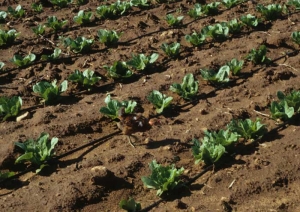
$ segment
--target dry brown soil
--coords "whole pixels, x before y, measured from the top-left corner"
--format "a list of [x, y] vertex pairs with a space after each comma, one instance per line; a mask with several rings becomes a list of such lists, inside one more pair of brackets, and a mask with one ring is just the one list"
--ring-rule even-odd
[[[223, 42], [210, 41], [199, 48], [193, 48], [183, 37], [205, 26], [239, 17], [248, 13], [260, 15], [255, 9], [258, 3], [268, 4], [274, 1], [246, 2], [229, 10], [221, 6], [219, 14], [194, 21], [186, 13], [197, 2], [188, 0], [171, 3], [153, 4], [147, 9], [134, 8], [125, 15], [112, 20], [95, 20], [92, 25], [80, 27], [72, 21], [74, 15], [81, 9], [94, 10], [104, 2], [90, 0], [87, 4], [79, 7], [74, 5], [61, 9], [54, 8], [49, 4], [45, 4], [43, 13], [35, 15], [31, 12], [31, 1], [22, 1], [18, 2], [27, 10], [26, 18], [20, 19], [8, 18], [9, 24], [1, 23], [1, 29], [13, 28], [22, 33], [11, 47], [0, 48], [0, 60], [6, 63], [6, 72], [0, 73], [0, 96], [20, 95], [23, 99], [22, 114], [28, 111], [30, 115], [18, 123], [13, 119], [0, 123], [0, 167], [2, 171], [14, 171], [18, 173], [30, 168], [28, 165], [14, 165], [14, 161], [23, 152], [14, 146], [14, 142], [38, 137], [42, 131], [60, 139], [55, 150], [57, 157], [83, 145], [87, 146], [61, 158], [58, 163], [51, 164], [38, 176], [33, 170], [1, 185], [0, 196], [0, 207], [2, 211], [121, 211], [118, 205], [120, 200], [131, 196], [145, 208], [157, 202], [157, 204], [145, 210], [159, 211], [300, 211], [300, 146], [299, 141], [300, 131], [299, 120], [273, 131], [276, 126], [275, 121], [255, 113], [254, 109], [268, 115], [270, 102], [277, 99], [276, 94], [278, 90], [286, 92], [300, 89], [299, 75], [300, 68], [298, 47], [290, 38], [291, 32], [300, 30], [299, 13], [294, 12], [270, 23], [261, 24], [256, 30], [243, 29], [242, 33]], [[254, 120], [258, 116], [271, 132], [253, 145], [242, 145], [231, 154], [227, 154], [215, 169], [209, 169], [189, 186], [162, 199], [156, 196], [156, 191], [144, 187], [140, 177], [150, 175], [148, 163], [154, 159], [165, 165], [174, 163], [177, 167], [185, 167], [184, 180], [188, 180], [205, 170], [204, 164], [195, 165], [191, 150], [191, 138], [202, 138], [204, 129], [215, 130], [222, 129], [234, 118]], [[137, 112], [141, 112], [150, 117], [155, 115], [155, 110], [146, 98], [150, 91], [156, 89], [174, 97], [173, 105], [164, 115], [158, 116], [163, 125], [153, 127], [149, 132], [136, 134], [136, 148], [132, 148], [125, 137], [119, 133], [115, 123], [101, 114], [98, 110], [105, 105], [104, 100], [108, 92], [119, 101], [131, 99], [138, 101]], [[32, 90], [32, 86], [39, 81], [56, 79], [60, 82], [67, 78], [75, 69], [84, 70], [88, 68], [94, 70], [103, 80], [90, 92], [84, 90], [71, 83], [59, 104], [48, 106], [41, 104], [40, 99]], [[268, 47], [267, 56], [274, 60], [270, 66], [256, 65], [246, 61], [239, 77], [232, 77], [229, 85], [216, 87], [203, 80], [199, 72], [200, 68], [217, 68], [233, 58], [243, 59], [251, 49], [259, 47], [262, 43]], [[74, 54], [63, 47], [63, 59], [55, 63], [45, 62], [38, 62], [26, 68], [17, 69], [9, 60], [17, 53], [26, 54], [30, 52], [36, 54], [39, 61], [41, 55], [52, 51], [54, 47], [52, 43], [59, 44], [59, 36], [70, 37], [83, 36], [96, 39], [91, 52], [87, 54]], [[132, 80], [113, 80], [105, 77], [106, 72], [102, 65], [110, 65], [117, 60], [128, 61], [133, 53], [143, 53], [148, 55], [157, 51], [160, 56], [155, 65], [144, 73], [136, 73]], [[189, 104], [168, 89], [173, 82], [179, 83], [186, 73], [193, 73], [199, 82], [199, 100]], [[30, 29], [38, 23], [44, 23], [50, 14], [69, 21], [64, 30], [55, 34], [48, 30], [44, 39], [36, 36]], [[123, 32], [118, 46], [108, 49], [97, 41], [97, 30], [104, 28]], [[179, 59], [168, 59], [160, 48], [163, 42], [171, 43], [176, 41], [182, 43]], [[165, 15], [172, 10], [175, 15], [184, 14], [183, 26], [179, 28], [170, 28], [164, 19]], [[8, 5], [17, 6], [13, 1], [4, 1], [0, 9], [6, 11]], [[94, 172], [96, 166], [106, 167], [106, 171]], [[275, 1], [282, 4], [286, 1]]]

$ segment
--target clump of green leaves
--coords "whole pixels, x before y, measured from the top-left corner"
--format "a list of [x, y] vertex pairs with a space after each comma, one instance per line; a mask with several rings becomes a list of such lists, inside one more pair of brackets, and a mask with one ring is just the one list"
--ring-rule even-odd
[[194, 8], [193, 8], [188, 11], [188, 15], [192, 18], [196, 19], [200, 17], [201, 17], [202, 13], [203, 14], [201, 5], [198, 3], [197, 2], [194, 6]]
[[50, 2], [54, 5], [59, 7], [62, 8], [66, 7], [74, 1], [72, 0], [50, 0]]
[[107, 71], [107, 73], [108, 77], [115, 78], [115, 79], [122, 78], [127, 78], [132, 76], [133, 74], [133, 73], [128, 67], [126, 63], [127, 62], [115, 61], [112, 66], [106, 66], [108, 65], [103, 66]]
[[43, 8], [42, 4], [32, 3], [31, 6], [32, 10], [37, 13], [39, 13], [43, 12]]
[[253, 28], [251, 27], [256, 27], [259, 23], [260, 22], [258, 18], [250, 14], [246, 14], [248, 15], [242, 16], [240, 17], [240, 21], [247, 26]]
[[46, 25], [42, 25], [40, 24], [37, 26], [32, 28], [33, 32], [37, 35], [43, 35], [45, 32]]
[[48, 61], [53, 60], [54, 60], [58, 59], [61, 53], [61, 49], [57, 48], [55, 48], [53, 53], [50, 55], [43, 55], [40, 57], [44, 60], [50, 60]]
[[187, 100], [190, 100], [197, 96], [198, 90], [198, 81], [195, 81], [193, 74], [189, 73], [190, 74], [185, 75], [181, 84], [175, 83], [174, 83], [170, 86], [170, 90], [177, 93], [179, 95], [183, 98]]
[[300, 111], [300, 91], [295, 91], [295, 90], [290, 93], [286, 95], [283, 92], [279, 91], [277, 92], [277, 96], [280, 101], [286, 101], [289, 107], [293, 107], [295, 112], [299, 113]]
[[20, 56], [22, 55], [17, 55], [17, 54], [13, 56], [13, 59], [12, 57], [11, 62], [18, 66], [19, 67], [23, 67], [27, 66], [31, 64], [35, 61], [36, 57], [35, 54], [31, 53], [30, 54], [24, 57]]
[[220, 2], [213, 2], [208, 4], [202, 5], [202, 12], [207, 15], [214, 15], [218, 14], [219, 10], [218, 7], [220, 4]]
[[0, 11], [0, 22], [4, 22], [7, 16], [7, 13], [4, 11]]
[[4, 116], [2, 120], [4, 121], [8, 118], [10, 117], [14, 117], [18, 115], [20, 111], [22, 105], [22, 101], [21, 97], [17, 96], [14, 96], [10, 98], [8, 97], [0, 97], [0, 116]]
[[199, 70], [201, 71], [201, 76], [202, 76], [204, 80], [208, 80], [211, 83], [224, 83], [229, 82], [229, 77], [230, 67], [227, 65], [221, 67], [220, 68], [217, 72], [213, 70], [203, 69]]
[[300, 45], [300, 31], [294, 31], [296, 32], [292, 32], [291, 37], [294, 42], [299, 45]]
[[267, 64], [271, 62], [271, 59], [267, 57], [266, 58], [267, 49], [265, 45], [261, 45], [258, 49], [252, 49], [248, 55], [247, 54], [246, 59], [251, 61], [255, 64]]
[[136, 55], [132, 54], [132, 58], [131, 60], [127, 62], [127, 65], [131, 66], [137, 70], [140, 71], [145, 69], [148, 65], [153, 63], [158, 59], [159, 55], [156, 53], [154, 53], [150, 56], [145, 56], [144, 54], [140, 54]]
[[125, 2], [127, 1], [120, 2], [122, 1], [118, 0], [114, 3], [109, 5], [102, 5], [98, 7], [97, 6], [96, 12], [99, 17], [104, 19], [109, 18], [115, 18], [118, 16], [122, 15], [126, 12], [131, 8], [131, 6], [130, 2]]
[[167, 56], [171, 58], [175, 58], [179, 55], [180, 47], [180, 43], [176, 42], [169, 44], [163, 43], [160, 48], [164, 51]]
[[238, 0], [222, 0], [222, 4], [227, 8], [229, 9], [237, 5], [240, 1]]
[[194, 46], [199, 46], [204, 43], [206, 39], [206, 35], [200, 32], [200, 33], [193, 32], [191, 35], [185, 35], [185, 39]]
[[94, 40], [92, 39], [88, 39], [84, 37], [78, 37], [75, 39], [74, 40], [68, 37], [63, 40], [64, 46], [69, 47], [71, 51], [73, 51], [75, 53], [84, 53], [88, 52], [91, 48], [92, 44], [93, 46]]
[[137, 212], [141, 211], [141, 205], [140, 203], [135, 201], [134, 199], [130, 197], [128, 200], [122, 199], [124, 200], [121, 200], [119, 204], [120, 208], [129, 212]]
[[13, 172], [1, 172], [0, 170], [0, 181], [7, 179], [15, 175], [15, 173]]
[[182, 24], [182, 19], [183, 21], [184, 16], [180, 16], [176, 17], [175, 16], [171, 14], [167, 14], [166, 17], [166, 22], [167, 22], [169, 26], [178, 26]]
[[117, 44], [119, 40], [120, 36], [124, 33], [119, 33], [114, 30], [112, 30], [100, 29], [98, 32], [99, 41], [102, 43], [103, 43], [107, 46], [112, 46]]
[[215, 40], [219, 41], [223, 41], [227, 39], [228, 38], [229, 30], [229, 29], [226, 23], [218, 24], [220, 23], [210, 26], [212, 25], [210, 25], [205, 28], [208, 28], [203, 30], [206, 31], [207, 31], [206, 36], [210, 36]]
[[53, 151], [55, 147], [58, 142], [58, 138], [54, 137], [52, 138], [50, 142], [48, 141], [49, 135], [50, 134], [45, 133], [41, 133], [40, 137], [37, 140], [31, 139], [28, 140], [23, 143], [19, 142], [15, 142], [15, 145], [19, 147], [23, 150], [25, 151], [25, 153], [16, 159], [15, 163], [19, 163], [21, 162], [28, 161], [34, 165], [40, 166], [39, 167], [36, 171], [36, 173], [38, 173], [45, 167], [49, 165], [45, 164], [55, 155]]
[[94, 71], [87, 69], [85, 71], [81, 72], [79, 70], [75, 70], [73, 74], [71, 74], [68, 78], [68, 80], [78, 83], [82, 85], [90, 90], [92, 86], [93, 86], [102, 78], [100, 77], [94, 76]]
[[147, 97], [148, 100], [156, 107], [156, 111], [158, 114], [162, 113], [164, 109], [168, 107], [173, 99], [173, 97], [168, 97], [160, 92], [156, 90], [153, 90]]
[[65, 80], [58, 86], [56, 85], [57, 81], [58, 80], [55, 80], [50, 83], [46, 81], [42, 81], [38, 83], [33, 86], [33, 92], [39, 94], [44, 100], [45, 104], [51, 104], [56, 102], [59, 98], [61, 93], [65, 92], [66, 91], [68, 87], [68, 83], [67, 80]]
[[124, 101], [120, 102], [116, 100], [111, 99], [111, 95], [107, 95], [106, 99], [105, 97], [105, 102], [107, 105], [106, 107], [102, 107], [100, 108], [100, 112], [114, 120], [119, 118], [119, 110], [123, 107], [126, 114], [130, 114], [133, 113], [135, 106], [136, 108], [137, 102], [129, 100], [130, 101]]
[[149, 0], [130, 0], [130, 5], [133, 6], [141, 8], [144, 8], [149, 6], [148, 1]]
[[19, 5], [14, 9], [10, 6], [8, 8], [8, 13], [14, 17], [15, 18], [20, 18], [24, 16], [25, 14], [25, 10], [21, 7], [23, 6]]
[[238, 19], [232, 19], [234, 20], [229, 20], [231, 21], [227, 22], [227, 26], [229, 29], [229, 33], [233, 34], [237, 34], [241, 32], [242, 27], [242, 23], [237, 20]]
[[0, 46], [4, 46], [11, 45], [15, 40], [20, 33], [19, 33], [14, 29], [12, 29], [8, 31], [2, 30], [0, 28]]
[[183, 173], [184, 172], [184, 168], [176, 169], [174, 164], [170, 166], [163, 166], [157, 163], [155, 159], [149, 163], [149, 167], [151, 171], [151, 175], [147, 177], [143, 176], [141, 179], [145, 186], [148, 188], [157, 190], [157, 195], [160, 196], [165, 192], [173, 190], [180, 185], [181, 182], [179, 178]]
[[62, 29], [63, 26], [67, 24], [68, 21], [67, 20], [59, 21], [56, 16], [49, 16], [47, 19], [47, 23], [45, 24], [46, 26], [51, 28], [55, 31], [57, 31], [61, 29]]
[[92, 21], [93, 13], [90, 11], [85, 12], [84, 10], [80, 10], [76, 16], [74, 16], [73, 21], [78, 24], [80, 25], [84, 25], [90, 23]]
[[258, 4], [256, 8], [257, 8], [257, 11], [261, 13], [265, 18], [267, 20], [275, 20], [280, 17], [281, 17], [283, 11], [283, 7], [279, 4], [272, 4], [265, 6]]
[[261, 123], [259, 118], [258, 118], [254, 121], [250, 120], [252, 119], [240, 120], [232, 120], [227, 126], [230, 131], [239, 135], [243, 138], [247, 140], [252, 140], [260, 138], [266, 133], [267, 133], [267, 129], [265, 125]]
[[298, 0], [289, 0], [287, 4], [290, 5], [295, 6], [296, 10], [300, 10], [300, 1]]
[[233, 59], [225, 64], [228, 66], [229, 66], [230, 70], [233, 75], [238, 75], [242, 68], [244, 63], [244, 60], [240, 60], [240, 61], [235, 58], [233, 58]]

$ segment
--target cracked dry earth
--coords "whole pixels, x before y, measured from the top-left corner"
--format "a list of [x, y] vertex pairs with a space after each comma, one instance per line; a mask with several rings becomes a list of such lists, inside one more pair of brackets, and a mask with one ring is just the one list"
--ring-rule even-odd
[[[94, 11], [104, 2], [93, 0], [82, 6], [69, 5], [67, 8], [57, 9], [48, 4], [44, 4], [44, 12], [40, 14], [32, 14], [30, 5], [33, 1], [18, 1], [27, 10], [26, 19], [11, 19], [9, 25], [21, 33], [14, 44], [0, 49], [0, 60], [6, 63], [7, 72], [0, 73], [0, 96], [20, 95], [23, 99], [22, 114], [28, 111], [30, 115], [18, 123], [13, 119], [0, 123], [0, 170], [5, 171], [21, 172], [30, 167], [23, 165], [15, 165], [14, 161], [22, 152], [14, 146], [14, 142], [38, 137], [41, 132], [48, 132], [50, 136], [60, 138], [54, 152], [59, 156], [86, 144], [86, 147], [67, 155], [43, 170], [38, 176], [33, 170], [1, 185], [0, 196], [0, 207], [2, 211], [121, 211], [118, 205], [121, 199], [125, 199], [131, 196], [145, 208], [157, 202], [149, 211], [300, 211], [300, 132], [299, 119], [288, 125], [272, 131], [277, 125], [274, 121], [253, 111], [269, 114], [269, 103], [277, 99], [276, 94], [278, 90], [286, 92], [300, 89], [299, 74], [300, 76], [299, 48], [290, 38], [291, 32], [300, 30], [299, 13], [294, 12], [251, 31], [244, 29], [241, 34], [231, 37], [223, 42], [210, 41], [198, 48], [193, 47], [184, 39], [184, 35], [200, 30], [204, 26], [233, 19], [249, 13], [259, 15], [255, 8], [257, 4], [269, 4], [273, 1], [246, 2], [228, 10], [221, 6], [218, 15], [201, 18], [195, 21], [186, 14], [196, 2], [187, 0], [167, 3], [153, 4], [147, 9], [134, 8], [125, 15], [112, 20], [95, 20], [92, 25], [79, 27], [71, 19], [82, 9]], [[191, 179], [206, 168], [203, 164], [195, 165], [191, 150], [191, 139], [196, 138], [202, 139], [204, 129], [215, 130], [222, 129], [234, 118], [244, 119], [249, 118], [253, 120], [259, 116], [270, 132], [253, 145], [239, 145], [233, 154], [227, 154], [215, 169], [209, 169], [189, 186], [176, 192], [159, 202], [160, 198], [156, 196], [156, 190], [145, 189], [140, 177], [150, 175], [148, 163], [154, 159], [165, 165], [174, 163], [178, 167], [185, 167], [184, 179]], [[136, 133], [136, 148], [132, 148], [125, 137], [119, 133], [116, 123], [105, 117], [98, 110], [105, 105], [104, 100], [108, 92], [119, 101], [131, 99], [138, 102], [137, 111], [151, 117], [155, 115], [155, 110], [146, 97], [154, 89], [174, 97], [171, 108], [163, 115], [158, 116], [162, 124], [144, 133]], [[33, 52], [39, 59], [42, 54], [51, 52], [54, 48], [51, 42], [59, 44], [59, 36], [70, 37], [83, 36], [97, 40], [97, 31], [104, 28], [124, 32], [117, 47], [108, 49], [102, 44], [96, 41], [90, 53], [65, 55], [56, 63], [45, 62], [37, 63], [26, 68], [18, 69], [9, 61], [13, 54]], [[48, 106], [40, 105], [40, 98], [32, 92], [32, 87], [36, 82], [56, 79], [60, 82], [67, 78], [75, 69], [84, 70], [88, 68], [94, 70], [102, 79], [94, 89], [88, 92], [71, 83], [59, 104]], [[251, 49], [259, 47], [262, 43], [268, 47], [267, 56], [274, 61], [270, 66], [255, 65], [246, 61], [240, 75], [232, 77], [228, 85], [220, 87], [213, 86], [202, 79], [199, 69], [219, 67], [233, 58], [243, 59]], [[132, 53], [143, 53], [148, 55], [154, 52], [159, 53], [159, 58], [153, 67], [145, 73], [137, 73], [130, 79], [114, 81], [105, 77], [106, 73], [102, 66], [118, 60], [126, 61], [130, 59]], [[189, 104], [168, 89], [173, 82], [179, 83], [186, 73], [192, 73], [199, 82], [199, 100]], [[50, 14], [69, 21], [64, 30], [57, 33], [46, 32], [45, 39], [37, 37], [30, 29], [38, 23], [44, 23]], [[181, 43], [181, 50], [179, 58], [175, 60], [168, 59], [159, 47], [164, 42], [171, 43], [176, 41]], [[184, 15], [183, 26], [179, 28], [170, 28], [164, 18], [169, 11]], [[9, 2], [5, 1], [0, 8], [6, 11]], [[7, 29], [7, 24], [2, 24], [0, 29]], [[17, 3], [11, 2], [11, 6], [16, 7]], [[275, 1], [282, 4], [286, 1]]]

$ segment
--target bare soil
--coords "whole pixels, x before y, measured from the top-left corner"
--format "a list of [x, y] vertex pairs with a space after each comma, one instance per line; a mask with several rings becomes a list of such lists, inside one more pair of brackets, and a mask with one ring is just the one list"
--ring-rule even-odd
[[[196, 2], [187, 0], [170, 3], [153, 4], [147, 9], [134, 8], [125, 15], [112, 20], [95, 20], [92, 25], [79, 27], [72, 20], [80, 9], [89, 9], [94, 12], [98, 6], [105, 3], [93, 0], [82, 6], [71, 5], [66, 8], [58, 9], [48, 4], [44, 4], [44, 12], [40, 14], [33, 14], [30, 6], [33, 1], [22, 1], [18, 2], [27, 10], [26, 19], [8, 19], [9, 23], [1, 25], [1, 29], [13, 28], [22, 33], [11, 47], [0, 48], [0, 60], [6, 63], [7, 72], [0, 73], [0, 96], [20, 95], [23, 99], [22, 114], [28, 111], [30, 115], [18, 123], [13, 119], [0, 123], [0, 167], [2, 171], [23, 172], [31, 167], [27, 165], [15, 165], [14, 161], [23, 152], [14, 146], [14, 142], [38, 137], [41, 132], [47, 132], [52, 137], [59, 137], [59, 142], [55, 150], [57, 156], [67, 154], [45, 169], [38, 176], [33, 170], [1, 185], [0, 196], [0, 206], [2, 211], [121, 211], [118, 205], [121, 199], [132, 197], [149, 211], [300, 211], [300, 147], [299, 140], [300, 132], [299, 119], [283, 127], [277, 128], [276, 122], [253, 111], [269, 114], [269, 103], [277, 99], [276, 94], [278, 90], [286, 92], [300, 89], [300, 76], [299, 48], [290, 38], [291, 32], [300, 30], [299, 13], [294, 12], [270, 23], [261, 24], [256, 30], [243, 29], [242, 33], [223, 42], [210, 41], [197, 49], [184, 40], [184, 36], [214, 23], [231, 20], [249, 13], [261, 16], [255, 9], [257, 4], [268, 4], [274, 1], [248, 1], [228, 10], [221, 6], [219, 15], [194, 20], [186, 14]], [[202, 164], [195, 165], [191, 150], [193, 138], [202, 138], [204, 129], [215, 130], [223, 129], [234, 118], [244, 119], [249, 118], [253, 120], [259, 116], [270, 132], [260, 140], [250, 145], [240, 145], [232, 154], [228, 154], [213, 169]], [[148, 117], [155, 117], [155, 109], [148, 101], [146, 97], [154, 89], [174, 97], [173, 106], [162, 115], [158, 116], [162, 124], [145, 133], [137, 133], [135, 141], [136, 149], [130, 146], [125, 136], [120, 133], [115, 123], [99, 112], [108, 92], [119, 101], [131, 99], [138, 102], [137, 112], [141, 112]], [[39, 61], [41, 54], [50, 53], [59, 42], [59, 36], [70, 37], [83, 36], [97, 40], [98, 29], [111, 29], [123, 32], [118, 47], [108, 49], [96, 40], [91, 52], [84, 54], [75, 54], [63, 48], [64, 56], [57, 62], [39, 62], [26, 68], [18, 69], [9, 61], [15, 53], [26, 54], [33, 52]], [[86, 91], [71, 83], [59, 104], [48, 106], [41, 104], [40, 99], [32, 90], [33, 85], [42, 80], [51, 81], [55, 79], [61, 82], [77, 69], [84, 70], [88, 68], [94, 70], [103, 79], [92, 91]], [[147, 164], [154, 159], [159, 163], [166, 165], [174, 163], [178, 167], [185, 167], [184, 180], [188, 180], [205, 170], [191, 185], [167, 196], [162, 199], [156, 196], [156, 191], [144, 187], [140, 177], [151, 174]], [[268, 47], [267, 56], [274, 61], [268, 66], [255, 65], [250, 62], [246, 62], [239, 76], [232, 77], [228, 85], [216, 87], [204, 81], [200, 75], [200, 69], [220, 67], [233, 58], [243, 59], [251, 49], [259, 47], [262, 43]], [[110, 65], [116, 60], [128, 61], [133, 53], [143, 53], [148, 55], [157, 51], [161, 56], [152, 68], [143, 73], [137, 72], [133, 78], [125, 80], [114, 80], [107, 78], [103, 65]], [[191, 103], [185, 101], [169, 90], [170, 85], [175, 82], [179, 83], [186, 73], [193, 73], [199, 83], [199, 100]], [[44, 23], [50, 14], [69, 21], [64, 30], [57, 33], [47, 32], [44, 38], [36, 36], [30, 29], [38, 23]], [[176, 41], [182, 43], [180, 57], [176, 60], [168, 59], [160, 48], [163, 42], [169, 43]], [[181, 14], [185, 16], [182, 27], [174, 28], [169, 27], [164, 19], [166, 15], [170, 11], [177, 15]], [[6, 11], [9, 3], [14, 9], [17, 5], [4, 1], [0, 9]], [[275, 1], [282, 4], [287, 1]]]

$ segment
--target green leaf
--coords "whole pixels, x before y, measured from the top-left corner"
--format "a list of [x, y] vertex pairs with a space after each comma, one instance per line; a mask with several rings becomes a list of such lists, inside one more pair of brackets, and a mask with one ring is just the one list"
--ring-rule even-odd
[[165, 53], [168, 57], [174, 58], [178, 56], [179, 55], [180, 47], [180, 43], [175, 42], [170, 44], [169, 45], [165, 43], [164, 42], [161, 46], [161, 48]]
[[22, 101], [21, 97], [17, 96], [13, 96], [12, 98], [4, 97], [0, 97], [0, 114], [1, 116], [4, 115], [3, 121], [10, 117], [14, 117], [18, 115], [20, 111], [22, 105]]
[[125, 210], [129, 212], [137, 212], [141, 210], [141, 204], [137, 202], [134, 202], [136, 201], [132, 198], [127, 199], [129, 200], [121, 200], [119, 204], [120, 208]]
[[102, 67], [107, 70], [107, 75], [112, 78], [127, 78], [132, 76], [133, 74], [134, 73], [130, 70], [129, 69], [126, 63], [127, 62], [115, 61], [112, 66], [108, 66], [106, 65]]
[[198, 82], [194, 80], [194, 78], [193, 74], [188, 74], [186, 75], [185, 75], [181, 84], [174, 83], [170, 86], [170, 90], [177, 93], [179, 95], [185, 99], [188, 100], [192, 99], [197, 96], [198, 90]]
[[165, 108], [168, 107], [173, 99], [172, 97], [168, 97], [160, 92], [156, 90], [154, 90], [148, 95], [147, 99], [156, 107], [156, 111], [158, 114], [162, 113]]

